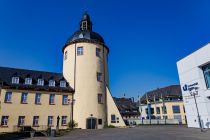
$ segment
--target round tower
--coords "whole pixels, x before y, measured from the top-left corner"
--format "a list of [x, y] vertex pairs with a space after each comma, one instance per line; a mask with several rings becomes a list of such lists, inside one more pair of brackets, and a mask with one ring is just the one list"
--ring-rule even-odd
[[75, 102], [73, 106], [73, 120], [78, 124], [78, 128], [87, 129], [98, 129], [103, 128], [106, 123], [107, 125], [107, 105], [106, 86], [109, 87], [108, 72], [108, 63], [107, 61], [109, 50], [104, 41], [102, 37], [97, 33], [92, 31], [92, 23], [89, 16], [86, 12], [81, 19], [80, 25], [80, 29], [73, 34], [67, 41], [63, 49], [64, 58], [63, 59], [63, 75], [74, 89], [75, 90], [74, 97]]

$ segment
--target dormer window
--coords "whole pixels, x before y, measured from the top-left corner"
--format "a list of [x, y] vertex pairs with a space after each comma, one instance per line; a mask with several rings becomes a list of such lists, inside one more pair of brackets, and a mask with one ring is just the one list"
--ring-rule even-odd
[[39, 86], [44, 86], [44, 80], [42, 79], [38, 79], [37, 84]]
[[19, 84], [19, 77], [12, 77], [12, 84]]
[[28, 85], [32, 85], [32, 78], [25, 78], [25, 84]]
[[60, 87], [66, 87], [66, 81], [60, 81]]
[[53, 80], [49, 80], [49, 86], [51, 87], [55, 87], [55, 81]]

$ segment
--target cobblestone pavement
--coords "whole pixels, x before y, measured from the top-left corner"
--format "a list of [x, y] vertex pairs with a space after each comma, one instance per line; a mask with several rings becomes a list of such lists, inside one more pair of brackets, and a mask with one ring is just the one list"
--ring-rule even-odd
[[202, 132], [201, 133], [199, 129], [190, 128], [186, 128], [185, 126], [139, 126], [141, 127], [118, 129], [120, 128], [115, 128], [96, 130], [77, 130], [70, 132], [65, 135], [61, 137], [49, 138], [51, 137], [38, 137], [26, 139], [29, 140], [52, 140], [50, 139], [57, 140], [154, 140], [204, 140], [210, 140], [210, 130], [206, 131], [207, 132]]

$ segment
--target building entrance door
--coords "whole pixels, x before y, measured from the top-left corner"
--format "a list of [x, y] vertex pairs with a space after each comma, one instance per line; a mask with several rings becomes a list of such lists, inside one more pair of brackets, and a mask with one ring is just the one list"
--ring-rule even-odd
[[90, 117], [92, 118], [88, 118], [86, 122], [87, 128], [88, 129], [96, 129], [96, 118]]

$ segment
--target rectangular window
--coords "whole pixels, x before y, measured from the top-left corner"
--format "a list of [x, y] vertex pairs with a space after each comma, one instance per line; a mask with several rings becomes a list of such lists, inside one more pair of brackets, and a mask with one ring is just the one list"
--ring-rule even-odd
[[68, 105], [68, 95], [63, 95], [63, 102], [62, 100], [63, 104], [64, 105]]
[[77, 50], [77, 54], [78, 56], [83, 55], [83, 47], [78, 47]]
[[68, 56], [68, 52], [66, 51], [65, 50], [64, 59], [65, 60], [66, 60]]
[[28, 93], [22, 93], [21, 99], [21, 103], [25, 104], [26, 102], [27, 104], [27, 99]]
[[19, 77], [12, 77], [12, 84], [19, 84]]
[[160, 114], [160, 107], [156, 107], [156, 114]]
[[66, 81], [60, 81], [60, 87], [66, 87]]
[[12, 92], [6, 92], [5, 97], [5, 103], [11, 103], [12, 99]]
[[100, 48], [96, 48], [96, 56], [100, 58], [101, 56], [101, 49]]
[[55, 104], [55, 94], [50, 94], [49, 103], [51, 105]]
[[32, 78], [25, 78], [25, 84], [27, 85], [31, 85], [32, 83]]
[[33, 119], [33, 126], [39, 126], [39, 116], [34, 116]]
[[35, 96], [35, 104], [41, 104], [41, 93], [36, 93]]
[[18, 121], [18, 126], [24, 126], [25, 122], [25, 116], [19, 116]]
[[102, 125], [102, 119], [98, 119], [98, 125]]
[[55, 81], [53, 80], [49, 80], [49, 85], [50, 87], [54, 87], [55, 85]]
[[202, 67], [203, 73], [204, 73], [204, 77], [206, 82], [206, 85], [209, 90], [210, 86], [210, 63]]
[[103, 98], [102, 94], [98, 94], [98, 103], [101, 104], [103, 103]]
[[9, 116], [2, 116], [1, 122], [1, 126], [7, 126], [8, 124], [8, 120]]
[[163, 114], [167, 114], [167, 110], [166, 106], [162, 106], [162, 112]]
[[37, 84], [39, 86], [44, 86], [44, 80], [42, 79], [38, 79]]
[[67, 116], [62, 116], [62, 120], [61, 124], [63, 125], [67, 125]]
[[53, 116], [48, 116], [48, 126], [53, 126]]
[[173, 112], [174, 113], [180, 113], [180, 106], [178, 105], [174, 106], [172, 106]]
[[102, 73], [97, 72], [97, 81], [102, 82]]
[[116, 123], [116, 117], [113, 113], [111, 116], [111, 123]]

